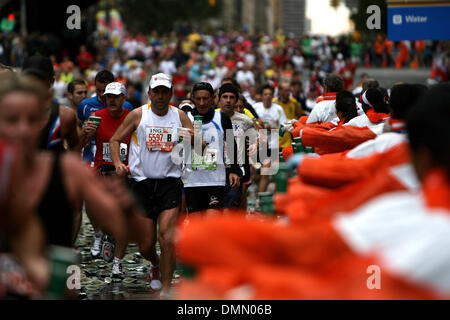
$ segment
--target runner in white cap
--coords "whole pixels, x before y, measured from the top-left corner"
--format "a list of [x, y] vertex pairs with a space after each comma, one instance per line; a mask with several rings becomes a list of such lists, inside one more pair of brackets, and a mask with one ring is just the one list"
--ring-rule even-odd
[[[99, 121], [96, 131], [90, 132], [87, 137], [89, 140], [95, 133], [95, 144], [94, 167], [103, 175], [108, 175], [115, 170], [110, 154], [109, 141], [113, 135], [130, 111], [124, 108], [123, 105], [127, 96], [127, 91], [124, 85], [119, 82], [112, 82], [107, 85], [103, 96], [106, 102], [107, 108], [99, 110], [91, 114], [91, 117], [97, 118]], [[103, 244], [103, 232], [97, 226], [93, 224], [95, 235], [93, 246], [90, 251], [99, 254], [103, 252], [103, 257], [108, 261], [114, 257], [112, 271], [112, 278], [123, 278], [122, 265], [122, 261], [127, 244], [126, 240], [122, 243], [116, 243], [114, 250], [102, 250]], [[120, 150], [121, 160], [128, 164], [128, 152], [131, 135], [129, 135], [120, 143]]]
[[[157, 290], [162, 288], [161, 296], [165, 295], [170, 288], [175, 264], [175, 256], [173, 246], [174, 227], [178, 218], [183, 184], [181, 180], [182, 170], [182, 164], [177, 164], [172, 161], [171, 154], [175, 145], [177, 128], [184, 127], [193, 136], [193, 127], [191, 122], [184, 112], [179, 109], [168, 105], [173, 93], [171, 77], [161, 72], [151, 77], [148, 95], [152, 102], [134, 110], [127, 116], [110, 141], [111, 156], [117, 173], [124, 176], [128, 175], [127, 167], [120, 158], [119, 149], [120, 143], [132, 133], [129, 158], [129, 168], [131, 175], [131, 187], [140, 203], [153, 223], [149, 235], [156, 244], [156, 222], [159, 228], [158, 237], [161, 249], [161, 260], [155, 250], [151, 260], [152, 266], [149, 277], [152, 289]], [[161, 264], [162, 284], [160, 280], [160, 266]]]

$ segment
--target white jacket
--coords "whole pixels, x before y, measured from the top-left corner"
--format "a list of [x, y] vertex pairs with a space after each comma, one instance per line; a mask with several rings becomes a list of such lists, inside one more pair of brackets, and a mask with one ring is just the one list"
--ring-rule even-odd
[[376, 135], [381, 135], [383, 132], [384, 122], [378, 123], [380, 124], [375, 124], [370, 121], [366, 114], [363, 114], [352, 119], [343, 126], [347, 126], [346, 125], [359, 127], [361, 128], [366, 127], [373, 131]]
[[380, 134], [377, 138], [365, 142], [359, 145], [346, 154], [346, 157], [351, 158], [361, 158], [366, 157], [372, 155], [376, 153], [383, 153], [398, 145], [402, 143], [407, 142], [406, 134], [391, 132]]
[[434, 209], [428, 208], [419, 193], [405, 192], [395, 192], [377, 198], [368, 203], [355, 212], [349, 215], [341, 215], [334, 219], [334, 225], [347, 244], [356, 252], [364, 255], [375, 254], [380, 258], [381, 265], [393, 274], [405, 277], [412, 282], [431, 288], [436, 292], [448, 295], [450, 291], [450, 233], [450, 216], [447, 209]]
[[336, 98], [335, 94], [331, 93], [328, 94], [326, 93], [323, 101], [317, 103], [312, 110], [310, 114], [306, 123], [308, 124], [312, 123], [323, 122], [328, 122], [332, 120], [337, 117], [335, 104], [336, 102]]

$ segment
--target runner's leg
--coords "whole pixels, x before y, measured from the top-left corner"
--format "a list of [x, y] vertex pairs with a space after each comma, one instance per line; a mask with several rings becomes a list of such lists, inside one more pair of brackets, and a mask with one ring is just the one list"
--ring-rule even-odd
[[158, 223], [159, 225], [159, 233], [158, 237], [161, 248], [160, 267], [162, 278], [162, 291], [166, 290], [170, 288], [174, 270], [175, 268], [174, 234], [175, 227], [179, 214], [180, 206], [174, 208], [165, 210], [159, 215]]
[[129, 242], [137, 243], [139, 247], [139, 251], [145, 259], [150, 261], [154, 265], [159, 265], [159, 258], [156, 252], [156, 225], [155, 220], [144, 216], [138, 213], [133, 213], [130, 218], [129, 225]]

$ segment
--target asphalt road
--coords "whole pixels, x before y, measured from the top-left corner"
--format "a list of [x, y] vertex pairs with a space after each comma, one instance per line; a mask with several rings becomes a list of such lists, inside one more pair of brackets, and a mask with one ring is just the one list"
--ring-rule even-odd
[[426, 85], [431, 71], [430, 68], [410, 69], [381, 68], [368, 68], [360, 68], [355, 71], [354, 85], [355, 87], [361, 78], [361, 74], [367, 73], [373, 78], [377, 80], [380, 84], [380, 86], [389, 89], [397, 82], [420, 83]]

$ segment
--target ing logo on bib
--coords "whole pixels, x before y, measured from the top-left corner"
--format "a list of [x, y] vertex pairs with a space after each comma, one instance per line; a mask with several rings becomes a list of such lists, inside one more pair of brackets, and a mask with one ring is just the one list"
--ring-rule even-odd
[[175, 144], [173, 138], [173, 127], [165, 127], [147, 126], [145, 129], [146, 134], [145, 139], [146, 137], [146, 144], [148, 151], [152, 152], [153, 151], [158, 151], [171, 152], [173, 149]]

